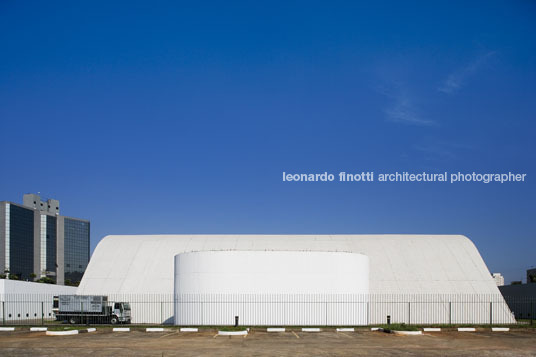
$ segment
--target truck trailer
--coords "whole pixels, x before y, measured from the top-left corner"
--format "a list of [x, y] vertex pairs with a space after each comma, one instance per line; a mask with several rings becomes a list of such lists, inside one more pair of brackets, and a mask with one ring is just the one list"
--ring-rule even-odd
[[60, 295], [53, 298], [53, 311], [57, 320], [62, 321], [67, 321], [72, 324], [87, 323], [116, 324], [125, 323], [129, 324], [131, 321], [131, 311], [129, 303], [125, 302], [109, 302], [107, 296], [87, 295]]

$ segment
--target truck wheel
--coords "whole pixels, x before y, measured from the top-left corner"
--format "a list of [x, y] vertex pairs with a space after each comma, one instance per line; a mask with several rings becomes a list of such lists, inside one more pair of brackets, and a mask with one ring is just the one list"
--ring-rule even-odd
[[117, 316], [112, 316], [110, 320], [110, 323], [114, 325], [119, 323], [119, 320]]
[[70, 317], [69, 320], [68, 320], [70, 324], [76, 324], [78, 323], [78, 319], [75, 317]]

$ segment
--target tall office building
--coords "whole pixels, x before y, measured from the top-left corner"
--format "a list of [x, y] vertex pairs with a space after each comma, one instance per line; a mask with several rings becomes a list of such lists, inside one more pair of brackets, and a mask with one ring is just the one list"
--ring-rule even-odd
[[21, 280], [33, 280], [32, 273], [35, 274], [35, 279], [46, 277], [53, 279], [57, 284], [64, 284], [69, 281], [75, 283], [80, 281], [89, 261], [90, 222], [86, 220], [64, 216], [60, 215], [59, 201], [52, 199], [44, 201], [37, 194], [25, 194], [22, 205], [6, 201], [0, 201], [0, 272], [17, 275]]

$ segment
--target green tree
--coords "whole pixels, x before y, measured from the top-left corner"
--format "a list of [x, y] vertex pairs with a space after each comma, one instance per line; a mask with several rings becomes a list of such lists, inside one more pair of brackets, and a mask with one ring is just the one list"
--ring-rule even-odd
[[65, 281], [65, 285], [68, 286], [77, 286], [75, 287], [79, 286], [79, 281], [74, 282], [69, 279], [66, 279]]
[[38, 278], [37, 282], [42, 283], [51, 284], [55, 284], [55, 283], [54, 279], [53, 279], [49, 277], [43, 277], [39, 279]]

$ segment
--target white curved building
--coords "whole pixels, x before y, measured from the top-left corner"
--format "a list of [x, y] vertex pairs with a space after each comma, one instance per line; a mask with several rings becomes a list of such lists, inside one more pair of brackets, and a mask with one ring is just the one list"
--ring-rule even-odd
[[[260, 251], [329, 252], [358, 253], [369, 258], [369, 296], [367, 312], [367, 323], [384, 322], [386, 315], [391, 314], [393, 322], [409, 322], [424, 321], [441, 323], [498, 321], [511, 322], [511, 315], [477, 249], [469, 239], [460, 235], [132, 235], [119, 236], [108, 236], [101, 240], [94, 252], [77, 292], [79, 294], [103, 294], [118, 298], [127, 296], [133, 304], [133, 322], [173, 322], [174, 302], [175, 256], [181, 253], [215, 251], [251, 251], [253, 255]], [[150, 313], [135, 311], [136, 300], [150, 293], [156, 301], [160, 295], [161, 306]], [[469, 296], [481, 303], [477, 314], [471, 314], [463, 296]], [[279, 263], [275, 254], [272, 259], [263, 260], [262, 266], [271, 261], [273, 267]], [[432, 314], [425, 312], [430, 306], [437, 306]], [[372, 299], [373, 296], [382, 296], [381, 301]]]

